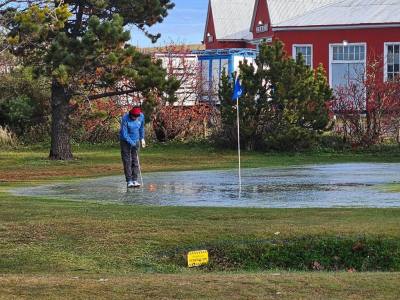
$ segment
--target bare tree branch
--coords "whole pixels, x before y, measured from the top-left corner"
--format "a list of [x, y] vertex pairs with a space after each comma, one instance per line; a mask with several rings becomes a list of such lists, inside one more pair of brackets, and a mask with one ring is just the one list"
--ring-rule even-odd
[[129, 90], [115, 91], [98, 94], [88, 96], [87, 98], [90, 100], [95, 100], [108, 97], [119, 96], [128, 94], [133, 93], [137, 91], [136, 89], [133, 89]]

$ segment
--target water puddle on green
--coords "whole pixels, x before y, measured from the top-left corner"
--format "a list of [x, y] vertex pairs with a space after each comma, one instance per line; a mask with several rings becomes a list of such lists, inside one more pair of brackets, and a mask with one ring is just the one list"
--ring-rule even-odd
[[170, 206], [195, 206], [289, 208], [320, 207], [400, 207], [400, 193], [383, 191], [378, 186], [400, 182], [400, 164], [378, 164], [363, 163], [359, 164], [341, 164], [300, 166], [284, 168], [268, 168], [246, 169], [242, 170], [242, 188], [239, 192], [237, 170], [172, 172], [143, 174], [144, 184], [143, 188], [128, 191], [123, 176], [107, 177], [73, 183], [49, 185], [30, 188], [19, 188], [12, 191], [15, 195], [36, 196], [85, 201], [90, 200], [119, 203]]

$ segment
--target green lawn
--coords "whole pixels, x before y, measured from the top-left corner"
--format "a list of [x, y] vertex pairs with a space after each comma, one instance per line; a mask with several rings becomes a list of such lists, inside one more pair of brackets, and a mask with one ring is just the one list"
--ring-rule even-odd
[[[75, 150], [76, 160], [68, 163], [46, 161], [46, 151], [42, 149], [0, 153], [1, 188], [0, 193], [0, 299], [21, 298], [64, 298], [85, 299], [93, 297], [109, 299], [156, 298], [186, 299], [201, 298], [263, 299], [267, 298], [352, 299], [396, 299], [400, 292], [400, 273], [303, 272], [275, 270], [238, 270], [227, 272], [191, 269], [164, 258], [172, 252], [184, 253], [185, 249], [193, 249], [226, 241], [232, 246], [250, 241], [277, 239], [288, 240], [303, 237], [338, 237], [357, 238], [361, 236], [375, 239], [400, 240], [400, 209], [262, 209], [206, 208], [127, 206], [118, 205], [76, 202], [11, 196], [6, 191], [10, 186], [69, 179], [117, 174], [121, 172], [118, 148], [101, 147], [97, 148], [83, 147]], [[177, 170], [232, 167], [236, 165], [235, 151], [219, 151], [203, 146], [179, 146], [155, 146], [143, 152], [143, 164], [146, 170]], [[316, 153], [290, 155], [244, 153], [244, 166], [276, 166], [307, 163], [366, 161], [400, 162], [399, 154], [353, 153], [338, 154]]]
[[384, 190], [388, 192], [400, 192], [400, 183], [396, 183], [394, 184], [389, 184], [384, 186]]
[[[107, 146], [99, 145], [85, 146], [74, 146], [75, 159], [69, 162], [51, 161], [47, 160], [48, 149], [43, 147], [27, 148], [14, 151], [0, 151], [0, 182], [29, 182], [37, 180], [58, 180], [73, 179], [79, 177], [91, 177], [121, 174], [122, 168], [119, 148], [115, 146]], [[142, 151], [142, 166], [144, 171], [160, 171], [183, 170], [232, 168], [237, 167], [237, 151], [215, 149], [206, 145], [193, 145], [169, 144], [167, 145], [154, 145]], [[284, 166], [304, 164], [355, 162], [400, 162], [400, 151], [396, 148], [391, 151], [379, 152], [345, 152], [341, 153], [329, 152], [289, 153], [284, 154], [273, 153], [242, 152], [242, 158], [243, 167], [253, 167]]]

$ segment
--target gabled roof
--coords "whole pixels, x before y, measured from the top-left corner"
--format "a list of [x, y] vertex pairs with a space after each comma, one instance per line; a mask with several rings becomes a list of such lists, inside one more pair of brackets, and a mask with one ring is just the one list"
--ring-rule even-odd
[[303, 15], [308, 12], [319, 8], [328, 6], [328, 5], [338, 1], [339, 0], [267, 0], [268, 7], [272, 26], [276, 26], [278, 24], [295, 17]]
[[400, 0], [256, 0], [256, 4], [253, 15], [251, 27], [254, 25], [254, 20], [259, 1], [266, 1], [269, 12], [270, 21], [272, 27], [295, 27], [341, 25], [350, 25], [400, 23]]
[[339, 0], [256, 0], [251, 24], [251, 28], [253, 28], [258, 7], [259, 1], [263, 1], [267, 2], [267, 7], [268, 7], [271, 26], [274, 27], [278, 24], [296, 17], [304, 15], [306, 13], [315, 9], [327, 6], [338, 1]]
[[216, 36], [216, 40], [252, 40], [252, 34], [249, 30], [250, 24], [252, 18], [254, 5], [256, 0], [210, 0], [210, 7], [214, 18], [213, 18]]
[[400, 23], [400, 0], [343, 0], [340, 1], [336, 0], [334, 3], [315, 9], [309, 11], [300, 16], [284, 20], [274, 25], [280, 27], [318, 26], [341, 25], [383, 24], [394, 23]]

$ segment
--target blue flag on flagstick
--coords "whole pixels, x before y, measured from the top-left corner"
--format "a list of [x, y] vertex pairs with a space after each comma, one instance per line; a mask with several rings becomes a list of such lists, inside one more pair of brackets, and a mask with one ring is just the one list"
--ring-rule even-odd
[[234, 91], [233, 93], [232, 100], [235, 101], [239, 98], [240, 98], [243, 93], [243, 88], [238, 77], [237, 77], [235, 81]]

